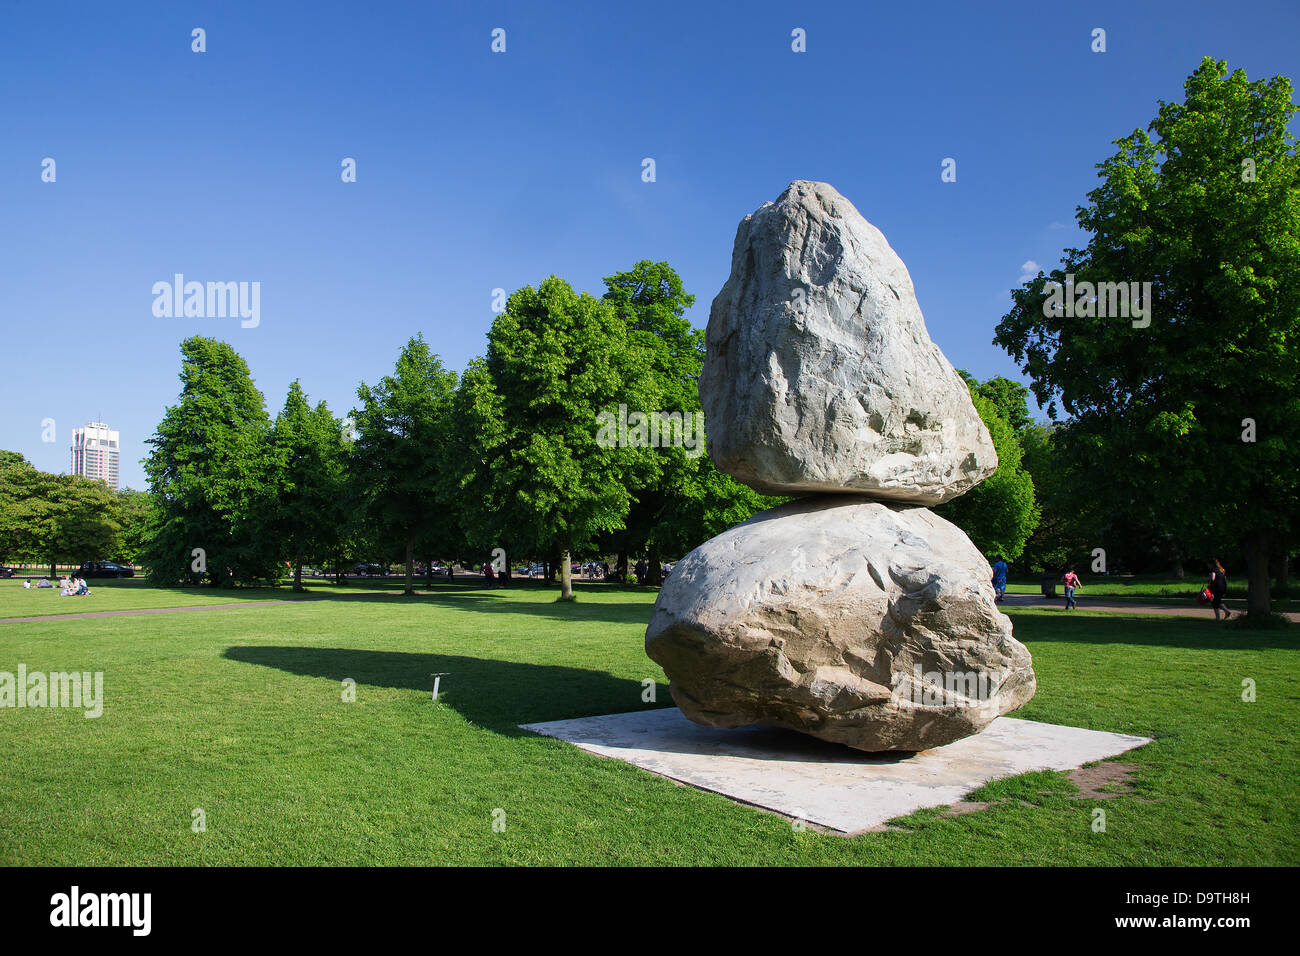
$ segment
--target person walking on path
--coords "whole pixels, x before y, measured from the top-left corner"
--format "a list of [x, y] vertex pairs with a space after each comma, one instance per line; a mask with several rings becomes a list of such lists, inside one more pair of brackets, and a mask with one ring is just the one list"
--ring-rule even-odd
[[1074, 596], [1076, 589], [1081, 587], [1081, 582], [1074, 569], [1070, 568], [1062, 579], [1064, 586], [1066, 601], [1066, 609], [1067, 611], [1077, 606]]
[[1231, 612], [1224, 606], [1223, 602], [1227, 592], [1227, 582], [1226, 571], [1217, 557], [1209, 563], [1210, 574], [1209, 585], [1211, 597], [1211, 605], [1214, 611], [1216, 621], [1220, 619], [1220, 611], [1224, 612], [1222, 620], [1228, 620]]
[[1003, 558], [999, 555], [992, 567], [993, 574], [992, 579], [992, 585], [996, 593], [996, 601], [1001, 603], [1005, 594], [1007, 582], [1008, 567]]

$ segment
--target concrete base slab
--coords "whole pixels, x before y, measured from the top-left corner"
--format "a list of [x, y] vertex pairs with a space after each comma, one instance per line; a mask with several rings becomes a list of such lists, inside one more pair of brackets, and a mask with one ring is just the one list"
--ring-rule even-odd
[[947, 806], [992, 780], [1038, 770], [1071, 770], [1149, 743], [1151, 739], [1001, 717], [979, 734], [943, 747], [912, 754], [867, 754], [791, 731], [757, 726], [728, 730], [696, 725], [674, 708], [523, 725], [521, 729], [565, 740], [591, 753], [623, 760], [654, 773], [845, 834], [854, 834], [925, 807]]

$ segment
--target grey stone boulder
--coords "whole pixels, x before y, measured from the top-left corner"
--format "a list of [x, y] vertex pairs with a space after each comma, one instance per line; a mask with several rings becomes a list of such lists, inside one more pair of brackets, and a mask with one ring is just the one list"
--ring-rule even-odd
[[731, 274], [712, 304], [706, 335], [707, 352], [698, 388], [707, 423], [707, 450], [719, 469], [762, 492], [772, 494], [855, 492], [893, 500], [935, 505], [964, 493], [997, 469], [996, 451], [960, 377], [929, 337], [908, 271], [880, 232], [829, 184], [796, 180], [774, 203], [766, 203], [740, 223], [734, 244]]
[[943, 745], [980, 731], [996, 717], [1020, 707], [1033, 696], [1036, 684], [1029, 651], [1012, 637], [1011, 621], [996, 608], [989, 564], [960, 529], [925, 508], [836, 495], [801, 500], [762, 513], [699, 546], [678, 563], [659, 594], [646, 635], [646, 652], [668, 674], [672, 696], [684, 715], [699, 724], [728, 728], [758, 723], [787, 728], [866, 751], [916, 751]]

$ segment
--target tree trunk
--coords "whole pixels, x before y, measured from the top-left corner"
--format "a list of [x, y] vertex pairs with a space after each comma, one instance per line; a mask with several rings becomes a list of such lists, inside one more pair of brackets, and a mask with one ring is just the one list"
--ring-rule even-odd
[[56, 559], [52, 557], [50, 565], [50, 580], [57, 580], [58, 576], [57, 574]]
[[302, 584], [302, 568], [303, 558], [301, 549], [298, 549], [295, 558], [295, 562], [293, 584], [292, 590], [295, 592], [301, 592], [304, 590]]
[[415, 593], [413, 585], [413, 539], [408, 539], [406, 543], [405, 554], [405, 585], [404, 594], [411, 595]]
[[1181, 580], [1185, 578], [1186, 574], [1184, 564], [1181, 557], [1175, 557], [1173, 564], [1173, 571], [1176, 577]]
[[1265, 528], [1255, 528], [1244, 536], [1243, 545], [1247, 566], [1248, 593], [1247, 598], [1247, 610], [1250, 617], [1262, 618], [1268, 616], [1272, 607], [1269, 590], [1269, 531]]
[[619, 584], [625, 584], [628, 574], [628, 553], [625, 549], [618, 552], [614, 574], [615, 577]]
[[662, 568], [660, 555], [656, 547], [653, 543], [648, 546], [648, 562], [646, 584], [653, 586], [661, 586], [663, 582], [662, 579]]
[[426, 589], [432, 589], [433, 581], [432, 560], [427, 558], [425, 562], [426, 574]]
[[566, 600], [572, 598], [572, 578], [570, 552], [566, 547], [561, 554], [561, 566], [560, 570], [561, 592], [561, 599]]

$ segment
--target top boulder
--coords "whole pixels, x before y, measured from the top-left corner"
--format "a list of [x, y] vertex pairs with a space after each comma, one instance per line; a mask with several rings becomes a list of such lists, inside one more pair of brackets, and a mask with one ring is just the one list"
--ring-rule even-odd
[[880, 232], [829, 184], [796, 180], [774, 203], [767, 203], [741, 222], [736, 236], [730, 277], [712, 304], [706, 335], [707, 352], [698, 390], [708, 425], [708, 452], [719, 469], [768, 494], [844, 492], [925, 505], [939, 504], [969, 490], [997, 469], [997, 454], [963, 381], [929, 337], [907, 269]]

